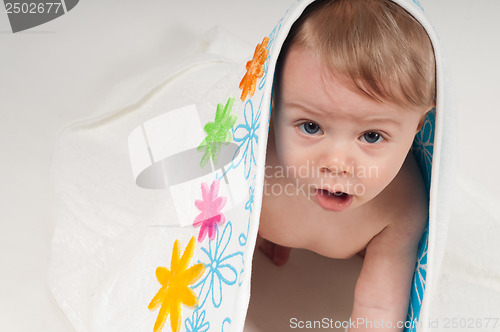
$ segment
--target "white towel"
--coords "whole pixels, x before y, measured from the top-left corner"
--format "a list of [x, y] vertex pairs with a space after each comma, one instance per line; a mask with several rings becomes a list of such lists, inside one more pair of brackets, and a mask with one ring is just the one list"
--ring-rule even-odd
[[[187, 261], [187, 267], [204, 264], [204, 273], [188, 286], [199, 300], [197, 309], [181, 305], [181, 331], [242, 331], [249, 302], [252, 259], [258, 226], [263, 185], [267, 135], [274, 69], [279, 52], [291, 26], [311, 0], [302, 0], [289, 9], [261, 45], [261, 51], [266, 50], [263, 76], [257, 79], [255, 94], [241, 101], [239, 84], [246, 72], [245, 63], [258, 53], [216, 29], [206, 41], [198, 45], [205, 51], [189, 58], [183, 65], [159, 68], [122, 84], [94, 117], [68, 125], [61, 134], [56, 147], [52, 173], [58, 205], [57, 224], [54, 236], [49, 276], [50, 290], [77, 331], [151, 331], [159, 313], [148, 310], [148, 305], [161, 287], [162, 272], [176, 267], [172, 254], [174, 247], [188, 254], [194, 242], [193, 257]], [[430, 200], [429, 225], [422, 239], [414, 279], [408, 321], [428, 320], [444, 249], [450, 205], [453, 170], [453, 109], [438, 38], [417, 1], [397, 0], [396, 2], [413, 15], [427, 31], [432, 42], [436, 56], [437, 98], [436, 111], [429, 114], [422, 132], [415, 138], [414, 149], [429, 189]], [[223, 115], [227, 125], [218, 160], [207, 159], [207, 168], [200, 172], [194, 156], [199, 149], [208, 156], [214, 152], [201, 144], [207, 133], [205, 125]], [[215, 222], [211, 225], [196, 225], [199, 213], [207, 213]], [[157, 278], [155, 274], [157, 267], [165, 267]], [[170, 330], [170, 313], [164, 330]], [[419, 331], [429, 330], [424, 325]]]

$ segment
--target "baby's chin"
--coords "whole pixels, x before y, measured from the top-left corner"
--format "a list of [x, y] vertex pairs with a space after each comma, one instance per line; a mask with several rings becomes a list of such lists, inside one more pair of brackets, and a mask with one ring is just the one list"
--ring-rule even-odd
[[267, 225], [263, 225], [261, 221], [259, 228], [259, 234], [263, 239], [271, 242], [278, 245], [287, 247], [302, 248], [304, 245], [303, 240], [304, 242], [304, 237], [292, 236], [287, 236], [286, 232], [282, 231], [284, 230], [273, 227], [268, 228]]

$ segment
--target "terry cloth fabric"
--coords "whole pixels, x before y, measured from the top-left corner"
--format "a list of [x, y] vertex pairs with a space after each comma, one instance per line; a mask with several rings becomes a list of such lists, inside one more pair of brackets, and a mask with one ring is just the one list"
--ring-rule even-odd
[[[100, 114], [69, 125], [61, 133], [54, 156], [52, 174], [58, 204], [57, 223], [52, 246], [52, 258], [49, 270], [49, 285], [55, 299], [77, 331], [150, 331], [154, 329], [189, 331], [242, 331], [249, 302], [252, 259], [257, 234], [263, 189], [266, 148], [275, 65], [283, 43], [293, 23], [312, 0], [302, 0], [288, 10], [268, 36], [252, 51], [219, 32], [215, 32], [203, 55], [199, 54], [180, 66], [160, 68], [123, 84], [101, 109]], [[452, 144], [452, 109], [439, 41], [417, 0], [397, 0], [396, 2], [416, 18], [429, 34], [436, 57], [437, 103], [435, 110], [429, 113], [422, 130], [415, 138], [413, 149], [425, 180], [429, 196], [429, 221], [420, 243], [407, 319], [411, 323], [408, 331], [426, 331], [426, 327], [414, 323], [430, 318], [430, 302], [436, 289], [436, 280], [443, 255], [449, 212], [454, 150]], [[239, 58], [242, 53], [247, 53], [246, 59]]]

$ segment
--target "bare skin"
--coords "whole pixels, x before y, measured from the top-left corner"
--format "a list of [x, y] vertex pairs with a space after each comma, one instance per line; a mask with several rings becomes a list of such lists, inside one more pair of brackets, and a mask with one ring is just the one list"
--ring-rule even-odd
[[[324, 66], [309, 50], [293, 46], [287, 56], [283, 72], [281, 93], [278, 111], [274, 113], [269, 135], [266, 169], [266, 178], [259, 231], [261, 249], [278, 265], [285, 264], [292, 248], [305, 248], [331, 258], [348, 258], [360, 252], [364, 255], [363, 266], [355, 288], [354, 305], [351, 317], [374, 321], [391, 321], [393, 326], [405, 320], [418, 244], [427, 219], [427, 199], [420, 171], [409, 149], [415, 133], [420, 129], [425, 110], [409, 110], [399, 106], [379, 103], [346, 88], [333, 75], [326, 75]], [[318, 199], [318, 191], [325, 192], [343, 191], [352, 199], [340, 209], [333, 211]], [[276, 172], [284, 167], [298, 167], [307, 166], [308, 174], [300, 176]], [[377, 174], [362, 176], [355, 170], [376, 165]], [[365, 190], [361, 193], [353, 190], [354, 185]], [[359, 326], [356, 331], [368, 331], [367, 327]], [[277, 194], [271, 188], [282, 188], [281, 194]], [[395, 332], [401, 329], [386, 329]]]

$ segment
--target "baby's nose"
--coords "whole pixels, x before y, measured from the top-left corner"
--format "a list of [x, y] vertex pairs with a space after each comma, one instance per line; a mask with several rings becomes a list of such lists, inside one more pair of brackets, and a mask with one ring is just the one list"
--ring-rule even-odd
[[325, 172], [332, 173], [339, 175], [347, 175], [351, 173], [351, 166], [346, 163], [338, 159], [335, 159], [330, 162], [326, 163], [321, 163], [321, 168], [320, 166], [321, 171]]
[[330, 149], [323, 155], [320, 161], [320, 171], [325, 172], [332, 173], [338, 175], [349, 175], [353, 173], [354, 162], [350, 155], [349, 147], [343, 147], [345, 148]]

